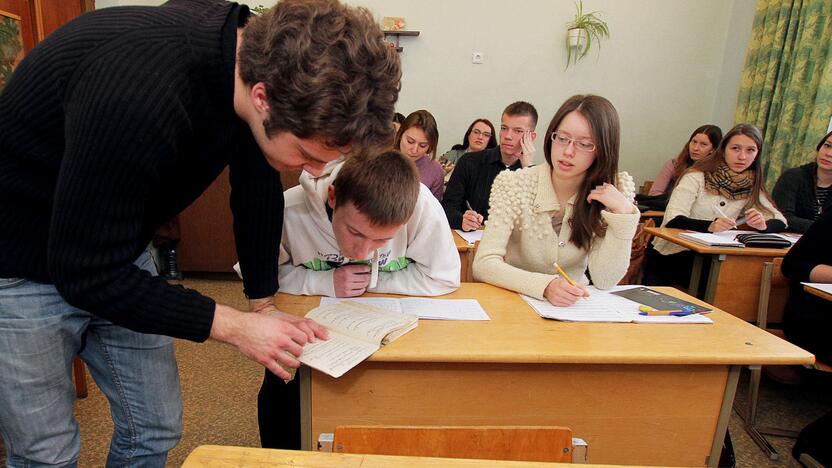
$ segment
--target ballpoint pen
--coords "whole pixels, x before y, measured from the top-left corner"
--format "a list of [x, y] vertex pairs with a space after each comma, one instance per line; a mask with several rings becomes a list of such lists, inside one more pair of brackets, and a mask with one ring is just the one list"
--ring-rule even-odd
[[[716, 203], [715, 205], [714, 203], [713, 207], [721, 217], [730, 219], [730, 217], [725, 214]], [[735, 220], [734, 228], [737, 224]]]
[[658, 310], [652, 307], [644, 305], [640, 305], [639, 308], [639, 314], [645, 316], [677, 316], [681, 317], [697, 313], [695, 307], [688, 305], [684, 306], [680, 309], [664, 310]]

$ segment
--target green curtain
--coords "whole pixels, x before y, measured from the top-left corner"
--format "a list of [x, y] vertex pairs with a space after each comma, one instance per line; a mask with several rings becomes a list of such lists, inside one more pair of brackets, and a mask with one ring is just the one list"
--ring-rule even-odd
[[764, 132], [764, 172], [768, 188], [772, 187], [783, 170], [809, 162], [816, 157], [815, 145], [826, 133], [832, 110], [832, 0], [758, 0], [751, 39], [741, 80], [734, 123], [753, 123]]

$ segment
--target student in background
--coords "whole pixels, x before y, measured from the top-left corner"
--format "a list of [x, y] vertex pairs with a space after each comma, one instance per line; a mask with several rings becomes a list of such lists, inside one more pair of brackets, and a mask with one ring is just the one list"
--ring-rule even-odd
[[505, 170], [513, 171], [531, 165], [534, 160], [535, 149], [533, 142], [536, 137], [535, 129], [538, 117], [536, 109], [529, 102], [517, 101], [506, 107], [501, 117], [500, 136], [500, 146], [466, 154], [459, 159], [456, 167], [449, 181], [443, 202], [443, 206], [451, 228], [469, 231], [480, 229], [487, 218], [489, 209], [488, 201], [492, 185], [497, 174]]
[[[419, 181], [414, 164], [395, 150], [366, 158], [353, 158], [328, 164], [320, 178], [305, 172], [300, 176], [300, 185], [285, 192], [284, 228], [280, 248], [279, 282], [281, 292], [295, 294], [352, 297], [368, 292], [432, 296], [450, 293], [460, 285], [460, 259], [440, 204]], [[300, 421], [299, 386], [296, 379], [287, 384], [267, 370], [258, 400], [258, 412], [262, 446], [269, 448], [300, 449]], [[377, 285], [370, 282], [377, 274]]]
[[465, 133], [461, 144], [456, 144], [439, 158], [439, 161], [443, 166], [449, 175], [460, 157], [469, 152], [476, 152], [495, 147], [497, 146], [496, 135], [493, 125], [488, 119], [480, 118], [472, 122]]
[[688, 141], [677, 156], [665, 163], [655, 180], [649, 192], [649, 196], [668, 195], [673, 188], [675, 182], [679, 180], [684, 172], [697, 161], [711, 155], [719, 145], [722, 138], [722, 131], [718, 126], [708, 124], [699, 127], [693, 131]]
[[816, 161], [786, 171], [781, 175], [774, 188], [772, 195], [778, 207], [786, 217], [790, 231], [803, 233], [807, 231], [814, 221], [818, 218], [832, 206], [832, 132], [828, 132], [819, 142], [816, 147], [817, 155]]
[[392, 126], [394, 131], [394, 136], [398, 133], [399, 129], [404, 121], [406, 117], [402, 114], [398, 112], [397, 111], [394, 115], [392, 122]]
[[439, 136], [438, 128], [434, 117], [427, 110], [419, 110], [410, 114], [403, 122], [396, 136], [394, 147], [414, 162], [418, 170], [420, 181], [429, 188], [437, 200], [442, 200], [444, 191], [444, 171], [440, 163], [431, 158], [436, 154]]
[[[588, 294], [583, 286], [589, 282], [584, 273], [588, 268], [595, 286], [605, 289], [616, 285], [626, 272], [629, 264], [631, 245], [639, 219], [639, 213], [633, 202], [635, 185], [628, 173], [618, 173], [620, 128], [618, 115], [612, 104], [605, 98], [593, 95], [577, 95], [568, 99], [556, 112], [545, 134], [544, 151], [546, 163], [518, 171], [500, 173], [495, 180], [490, 198], [491, 214], [473, 265], [474, 278], [541, 299], [545, 299], [557, 306], [569, 306]], [[559, 275], [553, 265], [555, 261], [576, 283]]]
[[[722, 232], [737, 227], [738, 220], [744, 222], [743, 229], [747, 228], [763, 232], [780, 232], [786, 229], [786, 219], [775, 207], [765, 189], [762, 172], [763, 140], [759, 129], [749, 124], [739, 124], [726, 134], [712, 157], [698, 161], [683, 175], [673, 190], [665, 212], [663, 227], [679, 228], [700, 232]], [[650, 285], [688, 284], [694, 253], [672, 242], [657, 238], [652, 243], [653, 249], [648, 249], [644, 283]]]

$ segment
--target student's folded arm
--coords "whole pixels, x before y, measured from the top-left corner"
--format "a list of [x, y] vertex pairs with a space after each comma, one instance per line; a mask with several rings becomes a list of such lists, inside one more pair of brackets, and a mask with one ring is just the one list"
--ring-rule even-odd
[[[692, 207], [697, 198], [704, 183], [702, 172], [689, 172], [682, 177], [672, 192], [665, 211], [663, 226], [668, 227], [678, 227], [670, 224], [677, 217], [682, 216], [690, 220], [696, 219], [690, 217]], [[700, 229], [694, 229], [703, 232], [707, 232], [707, 228], [713, 220], [696, 220], [708, 224], [696, 224]], [[685, 226], [685, 230], [693, 228]], [[679, 222], [686, 223], [684, 219]]]
[[294, 261], [290, 253], [291, 247], [286, 244], [284, 240], [280, 247], [278, 274], [280, 285], [280, 292], [298, 295], [317, 295], [335, 297], [334, 279], [334, 269], [317, 271], [302, 264], [295, 265]]
[[420, 196], [413, 214], [404, 228], [407, 232], [407, 246], [405, 255], [409, 263], [405, 269], [389, 272], [380, 272], [377, 287], [371, 292], [427, 296], [445, 295], [459, 288], [460, 282], [460, 257], [455, 245], [451, 231], [440, 204], [424, 187], [420, 187]]
[[486, 228], [473, 263], [473, 274], [475, 279], [531, 296], [545, 301], [544, 292], [547, 286], [556, 276], [552, 275], [527, 271], [513, 266], [504, 261], [509, 240], [511, 236], [513, 227], [518, 216], [514, 209], [512, 197], [505, 195], [512, 172], [503, 170], [495, 179], [490, 198], [489, 218], [486, 224]]
[[469, 176], [469, 165], [464, 162], [464, 158], [460, 158], [455, 169], [452, 174], [445, 190], [441, 203], [450, 227], [454, 229], [462, 229], [462, 217], [465, 210], [465, 189]]
[[617, 214], [602, 210], [601, 215], [607, 227], [604, 237], [594, 237], [588, 256], [588, 265], [593, 284], [600, 289], [608, 289], [616, 285], [626, 273], [629, 267], [632, 244], [632, 240], [635, 235], [640, 217], [640, 213], [626, 214]]
[[814, 220], [803, 218], [797, 215], [797, 188], [800, 182], [800, 175], [794, 172], [787, 171], [779, 179], [772, 192], [772, 196], [778, 208], [784, 216], [787, 222], [789, 230], [802, 233], [806, 232], [812, 224]]
[[159, 105], [177, 99], [176, 89], [155, 86], [155, 78], [148, 76], [136, 76], [136, 94], [148, 97], [141, 100], [99, 98], [98, 89], [112, 74], [129, 72], [109, 63], [91, 63], [67, 90], [69, 97], [65, 116], [66, 141], [62, 167], [57, 179], [50, 226], [47, 260], [50, 276], [56, 287], [67, 303], [137, 332], [160, 334], [197, 341], [208, 339], [214, 315], [215, 302], [195, 291], [172, 285], [133, 264], [149, 240], [142, 221], [147, 216], [145, 201], [158, 194], [152, 193], [160, 181], [160, 166], [175, 156], [179, 139], [190, 130], [183, 106]]
[[760, 232], [773, 233], [784, 232], [787, 229], [786, 218], [774, 205], [765, 194], [761, 194], [761, 202], [764, 207], [771, 211], [771, 218], [766, 220], [766, 228]]

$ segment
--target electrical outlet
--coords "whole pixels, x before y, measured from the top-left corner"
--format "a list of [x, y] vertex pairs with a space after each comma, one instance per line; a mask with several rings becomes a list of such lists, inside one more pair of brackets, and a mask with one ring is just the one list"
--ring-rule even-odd
[[472, 63], [475, 64], [482, 64], [484, 59], [484, 55], [483, 52], [473, 52], [472, 55]]

